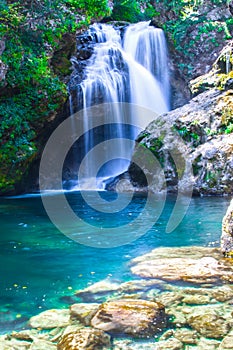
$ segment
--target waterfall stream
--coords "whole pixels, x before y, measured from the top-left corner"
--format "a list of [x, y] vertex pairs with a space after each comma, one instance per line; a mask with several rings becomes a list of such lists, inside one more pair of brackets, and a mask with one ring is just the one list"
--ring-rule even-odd
[[[166, 41], [162, 30], [149, 25], [149, 22], [141, 22], [136, 24], [129, 25], [124, 32], [108, 24], [93, 24], [87, 34], [94, 39], [96, 43], [92, 54], [84, 71], [84, 78], [77, 89], [77, 100], [81, 101], [78, 107], [83, 110], [84, 150], [85, 156], [79, 171], [78, 188], [95, 189], [104, 188], [104, 179], [114, 177], [127, 170], [133, 150], [133, 142], [126, 144], [124, 140], [135, 140], [137, 134], [141, 131], [134, 127], [136, 118], [141, 117], [134, 114], [125, 116], [125, 112], [118, 103], [129, 103], [150, 109], [160, 115], [169, 110], [169, 79]], [[100, 110], [104, 114], [102, 128], [96, 129], [91, 114], [91, 107], [100, 104], [108, 103], [108, 108]], [[113, 140], [104, 145], [96, 154], [93, 150], [98, 143]], [[71, 97], [71, 112], [75, 111], [74, 103]], [[145, 120], [143, 127], [147, 126], [149, 120]], [[101, 161], [97, 159], [101, 153]], [[127, 122], [133, 127], [126, 126]]]

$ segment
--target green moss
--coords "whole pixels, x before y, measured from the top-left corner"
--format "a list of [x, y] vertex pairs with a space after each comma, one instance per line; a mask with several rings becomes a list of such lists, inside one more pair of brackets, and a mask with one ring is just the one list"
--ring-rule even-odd
[[[190, 124], [189, 126], [181, 125], [176, 125], [173, 127], [175, 131], [177, 131], [184, 141], [191, 143], [194, 147], [197, 147], [200, 143], [200, 137], [199, 133], [201, 128], [200, 129], [199, 124]], [[196, 127], [191, 127], [194, 126]]]
[[150, 19], [154, 16], [160, 14], [156, 12], [156, 10], [151, 4], [149, 0], [115, 0], [114, 3], [114, 7], [111, 15], [111, 19], [114, 20], [121, 21], [125, 21], [133, 23], [136, 22]]

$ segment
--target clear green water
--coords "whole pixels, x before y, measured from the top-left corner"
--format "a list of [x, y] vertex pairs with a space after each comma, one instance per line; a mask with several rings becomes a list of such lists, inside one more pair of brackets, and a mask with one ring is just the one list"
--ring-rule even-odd
[[[0, 333], [19, 328], [33, 315], [50, 308], [67, 307], [65, 296], [72, 296], [75, 290], [83, 288], [111, 275], [114, 280], [125, 281], [133, 278], [130, 273], [128, 263], [133, 257], [141, 255], [159, 246], [189, 246], [193, 245], [210, 246], [219, 246], [222, 218], [229, 203], [230, 198], [193, 198], [186, 215], [181, 224], [170, 234], [165, 233], [165, 228], [176, 198], [171, 197], [167, 199], [165, 207], [157, 222], [148, 232], [138, 239], [128, 244], [119, 247], [106, 249], [95, 248], [77, 243], [58, 231], [50, 221], [42, 205], [40, 196], [30, 196], [0, 199]], [[73, 192], [67, 195], [75, 211], [85, 220], [109, 226], [119, 226], [119, 234], [121, 234], [121, 225], [140, 213], [147, 199], [142, 195], [135, 195], [130, 205], [130, 216], [127, 208], [112, 216], [95, 212], [88, 207], [79, 192]], [[113, 193], [101, 194], [110, 202], [115, 198]], [[146, 225], [146, 218], [142, 218], [141, 225]], [[91, 192], [87, 195], [95, 197], [95, 193]]]

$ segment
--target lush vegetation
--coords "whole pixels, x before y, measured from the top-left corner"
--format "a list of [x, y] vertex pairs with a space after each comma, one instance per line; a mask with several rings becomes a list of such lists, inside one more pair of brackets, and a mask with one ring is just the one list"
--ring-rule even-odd
[[111, 14], [111, 18], [114, 20], [133, 22], [134, 22], [151, 19], [152, 17], [156, 15], [156, 11], [150, 0], [115, 0], [113, 10]]
[[[219, 47], [219, 37], [223, 40], [227, 40], [232, 38], [233, 28], [233, 18], [224, 19], [224, 14], [222, 18], [216, 19], [209, 17], [209, 12], [214, 9], [214, 6], [218, 7], [218, 5], [227, 10], [229, 0], [211, 0], [207, 1], [201, 0], [183, 0], [181, 1], [166, 1], [168, 8], [175, 13], [174, 14], [171, 19], [163, 23], [163, 27], [172, 42], [178, 53], [180, 52], [187, 64], [180, 62], [180, 68], [188, 78], [192, 78], [193, 70], [193, 66], [189, 62], [196, 59], [194, 52], [195, 52], [195, 46], [198, 47], [198, 42], [205, 42], [205, 49], [212, 53], [215, 47]], [[160, 3], [160, 0], [156, 0], [156, 3]], [[202, 5], [202, 13], [199, 12]]]

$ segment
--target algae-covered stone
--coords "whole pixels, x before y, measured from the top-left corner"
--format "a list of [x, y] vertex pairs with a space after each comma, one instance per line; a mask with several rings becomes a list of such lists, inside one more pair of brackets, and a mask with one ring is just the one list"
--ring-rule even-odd
[[110, 336], [101, 330], [89, 328], [84, 328], [74, 333], [69, 333], [62, 337], [58, 344], [57, 345], [57, 350], [102, 350], [106, 349], [107, 350], [111, 347]]
[[102, 304], [91, 322], [92, 326], [96, 328], [101, 329], [111, 334], [124, 335], [129, 335], [138, 338], [144, 338], [156, 335], [159, 332], [166, 326], [166, 318], [164, 306], [160, 303], [143, 300], [115, 300], [117, 301], [112, 301]]
[[29, 321], [29, 323], [32, 328], [49, 329], [60, 327], [64, 327], [70, 324], [70, 311], [67, 309], [50, 309], [52, 310], [47, 310], [37, 315], [32, 317]]
[[227, 211], [227, 212], [223, 219], [222, 226], [221, 246], [222, 253], [227, 257], [232, 257], [233, 259], [233, 199], [232, 199]]

